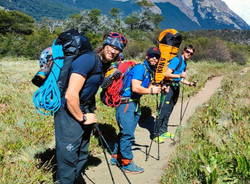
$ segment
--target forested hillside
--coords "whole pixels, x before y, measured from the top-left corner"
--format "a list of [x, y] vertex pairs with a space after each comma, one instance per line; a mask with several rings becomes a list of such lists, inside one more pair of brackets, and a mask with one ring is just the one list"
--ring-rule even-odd
[[245, 44], [250, 45], [250, 30], [208, 30], [199, 30], [195, 31], [189, 32], [188, 37], [193, 38], [197, 36], [201, 36], [210, 38], [213, 37], [218, 37], [224, 40], [232, 42]]
[[[8, 56], [17, 57], [25, 57], [35, 59], [39, 57], [40, 51], [51, 45], [52, 41], [56, 38], [59, 33], [65, 30], [73, 28], [77, 29], [89, 37], [94, 48], [99, 47], [104, 34], [110, 31], [117, 31], [122, 33], [127, 37], [129, 41], [127, 49], [125, 51], [125, 56], [128, 58], [137, 58], [142, 59], [145, 51], [149, 45], [156, 44], [157, 41], [156, 36], [161, 30], [159, 26], [162, 20], [161, 16], [144, 11], [133, 13], [124, 18], [120, 16], [121, 12], [115, 8], [109, 10], [109, 16], [102, 14], [100, 10], [96, 9], [82, 11], [81, 13], [72, 15], [71, 17], [62, 21], [49, 19], [45, 19], [41, 22], [37, 22], [31, 17], [21, 12], [15, 11], [0, 10], [0, 57]], [[248, 42], [250, 31], [242, 31], [238, 30], [230, 31], [226, 30], [216, 31], [209, 31], [182, 32], [183, 38], [183, 44], [188, 43], [195, 45], [197, 49], [197, 53], [194, 58], [194, 60], [206, 59], [211, 60], [216, 60], [220, 62], [237, 62], [243, 64], [246, 62], [249, 49], [250, 46], [243, 43]]]
[[[121, 2], [119, 2], [111, 0], [106, 0], [105, 2], [105, 6], [98, 0], [94, 0], [88, 1], [86, 4], [86, 1], [74, 1], [76, 2], [69, 0], [14, 0], [12, 1], [0, 0], [0, 5], [8, 9], [13, 10], [18, 10], [28, 14], [29, 15], [33, 17], [37, 20], [41, 20], [43, 17], [57, 19], [64, 19], [68, 17], [72, 14], [74, 14], [78, 13], [82, 10], [91, 9], [95, 8], [100, 9], [104, 12], [102, 13], [108, 14], [108, 13], [112, 6], [114, 8], [118, 8], [121, 6]], [[127, 2], [122, 3], [123, 9], [123, 14], [124, 16], [130, 13], [139, 9], [139, 6], [136, 4]]]
[[67, 19], [70, 15], [79, 13], [79, 12], [84, 10], [99, 9], [103, 14], [108, 15], [111, 8], [115, 8], [119, 9], [123, 18], [130, 14], [144, 10], [148, 11], [148, 12], [157, 14], [163, 17], [161, 24], [160, 23], [161, 28], [170, 27], [185, 31], [189, 30], [206, 29], [238, 29], [249, 30], [250, 28], [248, 24], [240, 17], [227, 7], [223, 0], [194, 0], [190, 1], [176, 0], [164, 0], [160, 1], [156, 0], [105, 0], [63, 0], [0, 0], [0, 5], [10, 10], [17, 10], [25, 13], [40, 21], [44, 18], [61, 19], [59, 20]]
[[77, 8], [68, 4], [59, 3], [59, 2], [51, 0], [43, 0], [39, 1], [35, 0], [18, 0], [12, 1], [0, 0], [0, 5], [8, 9], [13, 10], [19, 10], [26, 13], [31, 16], [38, 20], [41, 20], [43, 16], [44, 17], [51, 18], [57, 18], [62, 19], [67, 17], [68, 15], [81, 12], [79, 11], [81, 10]]

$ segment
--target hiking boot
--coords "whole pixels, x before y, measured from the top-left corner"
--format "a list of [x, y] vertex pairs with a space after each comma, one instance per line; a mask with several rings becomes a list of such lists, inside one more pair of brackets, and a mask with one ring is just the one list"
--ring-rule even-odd
[[167, 138], [174, 138], [174, 134], [169, 132], [166, 132], [162, 134], [161, 133], [160, 137]]
[[125, 172], [130, 173], [135, 173], [135, 174], [144, 172], [144, 169], [138, 166], [132, 162], [131, 161], [128, 165], [124, 166], [122, 166], [122, 168]]
[[118, 162], [117, 158], [112, 157], [109, 162], [111, 166], [112, 165], [117, 165], [118, 163]]
[[154, 138], [153, 141], [160, 144], [163, 143], [164, 143], [164, 142], [166, 138], [161, 136], [158, 136]]

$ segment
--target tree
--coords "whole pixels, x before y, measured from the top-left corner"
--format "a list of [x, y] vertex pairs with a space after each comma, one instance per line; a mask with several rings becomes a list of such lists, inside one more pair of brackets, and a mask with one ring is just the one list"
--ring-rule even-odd
[[140, 19], [138, 17], [136, 14], [132, 14], [130, 15], [125, 18], [125, 22], [128, 26], [129, 24], [130, 29], [132, 30], [136, 29]]
[[146, 0], [140, 0], [142, 1], [138, 1], [137, 3], [139, 6], [146, 7], [151, 7], [155, 5], [153, 3]]
[[160, 22], [162, 22], [164, 18], [164, 17], [159, 14], [153, 14], [152, 12], [151, 19], [156, 28], [159, 28], [160, 26]]
[[97, 9], [94, 9], [90, 10], [90, 11], [88, 15], [90, 19], [92, 25], [95, 25], [99, 23], [99, 18], [101, 14], [101, 10]]
[[70, 18], [65, 21], [65, 25], [67, 29], [72, 28], [78, 29], [79, 31], [86, 32], [92, 32], [96, 33], [103, 28], [103, 25], [101, 25], [101, 20], [103, 16], [102, 14], [101, 16], [101, 11], [98, 9], [93, 9], [91, 10], [84, 10], [79, 14], [75, 14], [71, 16], [70, 17]]
[[121, 9], [116, 8], [112, 8], [109, 12], [109, 13], [111, 16], [111, 18], [109, 22], [110, 22], [111, 29], [114, 31], [122, 32], [124, 23], [122, 20], [120, 13], [121, 13], [120, 10]]
[[112, 8], [109, 12], [109, 13], [112, 17], [117, 18], [118, 17], [120, 13], [120, 9], [116, 8]]
[[18, 11], [14, 11], [0, 10], [0, 32], [1, 34], [12, 33], [23, 34], [28, 35], [32, 33], [34, 28], [34, 19], [26, 14]]
[[141, 12], [134, 12], [130, 15], [125, 18], [125, 22], [130, 28], [132, 30], [138, 29], [142, 31], [152, 31], [159, 27], [159, 23], [163, 20], [163, 17], [157, 14], [155, 14], [150, 11], [146, 10], [142, 10]]
[[58, 27], [59, 28], [62, 27], [63, 23], [63, 21], [62, 20], [58, 20], [50, 19], [46, 17], [45, 17], [41, 19], [43, 20], [38, 24], [38, 27], [40, 27], [48, 29], [50, 33], [54, 33]]

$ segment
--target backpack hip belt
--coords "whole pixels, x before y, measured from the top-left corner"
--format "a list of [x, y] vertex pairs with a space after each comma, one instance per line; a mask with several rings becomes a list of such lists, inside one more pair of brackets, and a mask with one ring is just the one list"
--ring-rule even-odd
[[121, 98], [121, 104], [128, 104], [129, 102], [133, 102], [137, 103], [140, 101], [137, 99], [125, 98]]

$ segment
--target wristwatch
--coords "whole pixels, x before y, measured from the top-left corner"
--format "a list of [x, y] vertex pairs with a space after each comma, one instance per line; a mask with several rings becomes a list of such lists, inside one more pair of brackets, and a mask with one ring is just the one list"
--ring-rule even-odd
[[84, 123], [87, 119], [85, 115], [83, 115], [83, 119], [80, 121], [79, 122], [83, 124], [84, 124]]

